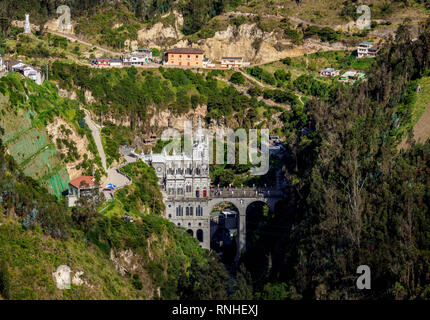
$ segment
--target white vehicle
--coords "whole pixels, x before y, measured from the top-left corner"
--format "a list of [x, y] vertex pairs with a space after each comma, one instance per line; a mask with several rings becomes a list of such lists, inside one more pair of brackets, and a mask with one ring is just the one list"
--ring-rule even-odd
[[225, 218], [236, 218], [237, 216], [237, 212], [233, 211], [224, 211], [222, 212]]

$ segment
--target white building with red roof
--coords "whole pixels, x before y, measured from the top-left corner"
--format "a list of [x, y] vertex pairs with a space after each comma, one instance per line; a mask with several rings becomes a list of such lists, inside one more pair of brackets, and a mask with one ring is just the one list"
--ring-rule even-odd
[[82, 196], [93, 196], [99, 194], [99, 187], [95, 180], [95, 176], [81, 176], [74, 179], [69, 182], [68, 198], [69, 206], [75, 206], [78, 199]]

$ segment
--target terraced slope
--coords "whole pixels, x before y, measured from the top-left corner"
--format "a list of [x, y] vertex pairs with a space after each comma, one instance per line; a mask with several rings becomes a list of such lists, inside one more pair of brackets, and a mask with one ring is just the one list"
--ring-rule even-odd
[[44, 127], [39, 127], [37, 123], [37, 115], [33, 109], [21, 110], [18, 112], [12, 109], [6, 95], [6, 97], [0, 105], [2, 116], [0, 120], [0, 126], [4, 128], [5, 132], [4, 141], [8, 150], [25, 174], [37, 180], [53, 194], [59, 198], [66, 189], [70, 180], [64, 164], [63, 164], [55, 147], [51, 142]]
[[[81, 126], [79, 120], [83, 119], [84, 115], [79, 109], [79, 102], [59, 97], [57, 88], [50, 82], [46, 82], [41, 86], [36, 85], [33, 81], [22, 78], [19, 74], [5, 76], [0, 79], [0, 125], [4, 130], [3, 140], [8, 152], [25, 174], [35, 179], [53, 194], [59, 198], [68, 187], [69, 178], [68, 167], [71, 163], [76, 163], [88, 173], [92, 173], [95, 164], [100, 159], [89, 156], [95, 148], [94, 142], [89, 144], [86, 158], [81, 154], [77, 154], [76, 141], [71, 141], [67, 138], [60, 141], [55, 139], [47, 133], [47, 125], [54, 123], [54, 119], [62, 118], [68, 126], [78, 134], [79, 138], [84, 138], [86, 134], [88, 139], [92, 139], [89, 129]], [[70, 130], [64, 127], [65, 131]], [[74, 157], [69, 157], [70, 153]], [[67, 145], [68, 149], [63, 147]]]

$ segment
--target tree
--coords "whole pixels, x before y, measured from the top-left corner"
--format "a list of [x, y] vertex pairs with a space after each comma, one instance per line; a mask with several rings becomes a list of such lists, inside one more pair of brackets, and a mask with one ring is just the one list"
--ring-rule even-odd
[[0, 264], [0, 295], [5, 299], [10, 299], [11, 295], [10, 286], [10, 276], [8, 268], [8, 265], [6, 261], [1, 261]]
[[231, 82], [237, 85], [244, 85], [246, 81], [245, 78], [241, 72], [237, 72], [233, 73], [230, 79], [230, 83]]
[[237, 273], [236, 280], [236, 286], [235, 291], [232, 296], [231, 298], [234, 300], [252, 300], [254, 297], [252, 285], [252, 280], [251, 275], [246, 269], [245, 265], [241, 264]]
[[227, 289], [230, 285], [226, 269], [224, 267], [214, 256], [210, 255], [209, 257], [209, 261], [205, 263], [200, 262], [195, 259], [192, 260], [191, 265], [187, 272], [182, 274], [179, 280], [178, 287], [178, 295], [181, 300], [222, 300], [227, 298]]

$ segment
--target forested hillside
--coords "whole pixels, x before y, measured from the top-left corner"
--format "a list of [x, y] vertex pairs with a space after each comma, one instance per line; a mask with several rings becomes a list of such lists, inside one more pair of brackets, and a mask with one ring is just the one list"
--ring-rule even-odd
[[[430, 291], [429, 282], [429, 231], [430, 142], [415, 145], [412, 139], [410, 149], [398, 153], [397, 146], [404, 136], [400, 128], [409, 122], [412, 109], [410, 87], [416, 79], [429, 74], [430, 58], [430, 20], [418, 39], [412, 42], [407, 25], [399, 28], [395, 41], [378, 57], [376, 65], [368, 80], [350, 88], [333, 88], [328, 99], [310, 99], [305, 107], [306, 119], [298, 124], [290, 135], [289, 143], [292, 153], [286, 163], [290, 170], [291, 193], [296, 201], [284, 203], [273, 215], [263, 218], [260, 222], [258, 242], [253, 242], [243, 261], [250, 274], [243, 269], [241, 277], [243, 287], [250, 289], [249, 284], [262, 298], [371, 299], [383, 298], [398, 299], [428, 299]], [[372, 271], [372, 291], [363, 294], [355, 288], [355, 269], [362, 264], [369, 265]], [[301, 134], [304, 127], [308, 129], [306, 135]]]
[[[1, 27], [3, 31], [9, 28], [12, 20], [22, 20], [25, 13], [30, 13], [32, 23], [38, 26], [42, 26], [49, 21], [58, 17], [56, 11], [57, 7], [64, 4], [70, 6], [76, 34], [96, 41], [100, 44], [119, 49], [124, 48], [126, 41], [137, 41], [139, 30], [144, 30], [161, 22], [164, 29], [170, 27], [177, 28], [181, 35], [177, 34], [163, 45], [170, 46], [178, 41], [180, 37], [194, 42], [213, 37], [217, 31], [225, 31], [228, 27], [237, 28], [244, 24], [256, 25], [259, 31], [254, 44], [258, 48], [262, 32], [277, 34], [278, 38], [290, 39], [293, 44], [301, 44], [304, 38], [311, 35], [317, 35], [323, 41], [351, 40], [351, 36], [339, 31], [340, 26], [357, 19], [356, 7], [362, 2], [349, 0], [309, 0], [305, 1], [285, 0], [183, 0], [179, 1], [167, 0], [148, 1], [144, 0], [123, 1], [95, 0], [74, 1], [68, 0], [23, 0], [18, 2], [13, 0], [3, 0], [0, 6]], [[425, 17], [425, 13], [430, 7], [427, 0], [395, 1], [374, 0], [366, 2], [372, 10], [372, 19], [380, 21], [372, 23], [372, 30], [398, 24], [407, 16], [418, 19]], [[360, 33], [356, 30], [353, 35], [360, 37], [368, 35], [368, 31]], [[279, 50], [286, 49], [285, 44], [279, 43]]]
[[[145, 214], [137, 211], [136, 221], [132, 223], [124, 221], [121, 216], [100, 214], [95, 207], [96, 203], [82, 199], [82, 206], [73, 210], [67, 209], [65, 202], [52, 196], [34, 180], [21, 172], [12, 157], [6, 154], [4, 145], [0, 139], [0, 244], [0, 299], [177, 299], [222, 299], [227, 297], [228, 280], [225, 269], [211, 254], [200, 248], [197, 241], [181, 230], [157, 215], [159, 211], [154, 206]], [[81, 284], [73, 284], [71, 290], [58, 290], [52, 275], [59, 265], [68, 265], [74, 273], [83, 272]], [[151, 203], [162, 207], [161, 199], [152, 198], [152, 191], [147, 186], [140, 189], [139, 197], [151, 197]], [[153, 187], [157, 189], [156, 182], [152, 181]]]
[[[430, 299], [430, 140], [416, 143], [412, 136], [413, 128], [429, 104], [427, 87], [430, 75], [430, 20], [420, 21], [429, 13], [429, 1], [366, 1], [372, 9], [372, 31], [356, 31], [340, 27], [357, 18], [356, 7], [361, 1], [329, 0], [155, 0], [108, 1], [4, 0], [0, 2], [0, 54], [9, 59], [20, 59], [38, 66], [50, 78], [40, 86], [18, 74], [2, 74], [0, 86], [0, 299], [380, 299]], [[123, 144], [144, 151], [161, 152], [163, 144], [156, 140], [166, 127], [180, 127], [185, 120], [203, 118], [205, 128], [270, 128], [270, 134], [279, 136], [286, 150], [282, 159], [271, 159], [271, 170], [265, 177], [250, 177], [250, 165], [210, 165], [211, 183], [222, 187], [267, 186], [283, 174], [288, 182], [284, 198], [273, 211], [258, 209], [247, 224], [247, 250], [228, 272], [215, 252], [203, 250], [196, 239], [164, 218], [165, 205], [154, 169], [140, 161], [119, 169], [133, 181], [117, 192], [111, 201], [91, 201], [83, 196], [78, 207], [68, 208], [63, 194], [69, 181], [67, 171], [101, 178], [105, 175], [93, 138], [84, 120], [84, 108], [100, 126], [101, 141], [110, 170], [125, 160], [118, 148]], [[238, 70], [177, 69], [160, 66], [105, 68], [90, 67], [87, 60], [102, 55], [92, 44], [128, 53], [123, 45], [147, 36], [157, 24], [174, 35], [155, 45], [154, 57], [181, 41], [181, 46], [205, 45], [206, 53], [228, 54], [244, 47], [249, 58], [276, 52], [266, 63], [256, 63]], [[61, 3], [71, 6], [75, 36], [92, 43], [79, 44], [41, 29], [27, 36], [11, 22], [31, 13], [31, 23], [41, 26], [57, 17], [56, 9]], [[52, 275], [62, 263], [76, 272], [83, 272], [81, 284], [73, 284], [71, 290], [57, 290]], [[373, 33], [382, 49], [375, 58], [358, 59], [351, 49]], [[327, 66], [343, 72], [353, 70], [366, 73], [364, 79], [346, 84], [318, 73]], [[369, 265], [372, 276], [372, 291], [356, 290], [357, 266]], [[217, 42], [221, 49], [208, 40], [219, 30], [229, 35]], [[304, 51], [276, 55], [299, 47]], [[268, 50], [269, 34], [276, 40]], [[240, 43], [241, 32], [249, 37]]]

